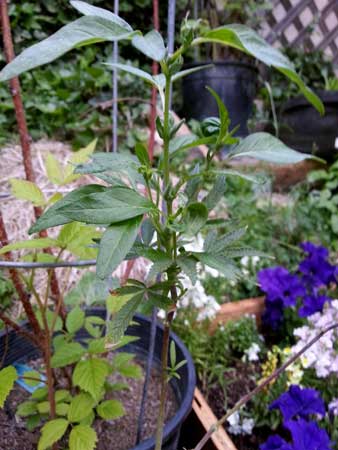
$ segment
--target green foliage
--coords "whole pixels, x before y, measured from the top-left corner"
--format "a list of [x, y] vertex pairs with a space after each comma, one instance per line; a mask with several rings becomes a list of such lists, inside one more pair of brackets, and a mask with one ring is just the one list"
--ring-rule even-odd
[[12, 389], [13, 389], [14, 383], [17, 379], [18, 376], [16, 370], [13, 366], [10, 366], [0, 370], [0, 407], [2, 408], [4, 405], [6, 399]]
[[64, 435], [67, 429], [68, 425], [68, 421], [64, 419], [55, 419], [48, 422], [43, 426], [41, 431], [42, 433], [39, 442], [38, 446], [38, 450], [45, 450], [52, 446], [56, 442]]
[[[0, 303], [1, 309], [5, 309], [9, 307], [12, 303], [12, 302], [15, 297], [15, 290], [13, 285], [12, 282], [0, 273]], [[1, 324], [0, 327], [1, 329]]]

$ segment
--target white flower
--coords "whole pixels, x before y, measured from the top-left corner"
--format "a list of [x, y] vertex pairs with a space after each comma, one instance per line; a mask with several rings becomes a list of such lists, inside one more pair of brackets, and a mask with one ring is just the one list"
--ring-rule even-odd
[[328, 407], [330, 412], [331, 412], [336, 416], [338, 416], [338, 398], [335, 398], [337, 399], [333, 399], [329, 404]]
[[258, 357], [260, 350], [261, 350], [259, 345], [256, 343], [252, 343], [250, 347], [244, 351], [244, 355], [245, 354], [248, 361], [258, 361], [259, 359], [259, 355]]
[[238, 435], [242, 435], [246, 434], [249, 435], [251, 434], [254, 427], [255, 423], [254, 419], [250, 418], [243, 418], [242, 422], [241, 424], [241, 419], [240, 414], [237, 410], [235, 413], [230, 416], [227, 420], [230, 425], [228, 429], [231, 434]]
[[243, 434], [251, 435], [249, 434], [251, 434], [254, 427], [255, 423], [254, 419], [250, 418], [244, 418], [242, 424], [242, 428]]

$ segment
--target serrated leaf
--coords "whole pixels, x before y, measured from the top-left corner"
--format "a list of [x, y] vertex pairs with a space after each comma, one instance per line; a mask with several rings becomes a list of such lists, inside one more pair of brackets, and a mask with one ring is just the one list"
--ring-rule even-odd
[[166, 54], [166, 51], [163, 39], [160, 33], [156, 30], [152, 30], [143, 36], [139, 35], [135, 35], [132, 39], [132, 45], [136, 48], [141, 52], [153, 60], [159, 62], [163, 60]]
[[60, 418], [59, 419], [55, 419], [48, 422], [42, 427], [41, 432], [41, 436], [38, 445], [38, 450], [45, 450], [49, 448], [56, 442], [60, 440], [65, 433], [67, 429], [68, 425], [68, 421], [64, 419]]
[[94, 406], [95, 402], [92, 396], [88, 394], [84, 393], [80, 393], [80, 394], [74, 397], [71, 402], [68, 412], [68, 418], [69, 422], [80, 422], [84, 419], [89, 415], [90, 411]]
[[172, 259], [168, 257], [165, 253], [157, 250], [153, 251], [157, 253], [157, 255], [156, 259], [153, 259], [153, 263], [149, 271], [147, 276], [148, 280], [151, 280], [155, 278], [158, 274], [163, 272], [169, 268], [173, 263]]
[[184, 220], [185, 225], [184, 234], [188, 236], [195, 236], [202, 229], [206, 222], [208, 218], [208, 210], [205, 204], [196, 202], [194, 203], [190, 203], [187, 208], [185, 213]]
[[37, 406], [36, 402], [32, 401], [26, 401], [24, 402], [19, 404], [19, 405], [16, 411], [16, 414], [21, 417], [25, 417], [33, 415], [37, 413]]
[[212, 243], [210, 242], [209, 248], [208, 251], [210, 253], [219, 253], [223, 252], [226, 248], [235, 242], [241, 239], [245, 234], [247, 230], [247, 227], [241, 227], [239, 228], [231, 231], [221, 236], [216, 240]]
[[48, 153], [45, 158], [45, 166], [48, 178], [53, 184], [60, 185], [63, 183], [63, 173], [61, 165], [59, 161], [55, 157], [52, 153]]
[[86, 425], [77, 425], [71, 430], [69, 438], [69, 450], [92, 450], [96, 447], [97, 437], [96, 433], [90, 426]]
[[51, 359], [51, 364], [53, 368], [58, 368], [63, 367], [76, 362], [85, 354], [85, 350], [82, 345], [76, 342], [69, 342], [71, 343], [66, 343], [57, 348]]
[[105, 18], [96, 16], [84, 16], [66, 25], [49, 37], [25, 50], [6, 66], [0, 73], [0, 81], [6, 81], [27, 71], [42, 65], [47, 64], [53, 61], [69, 51], [77, 47], [99, 42], [110, 41], [116, 41], [129, 38], [132, 34], [131, 30], [127, 30], [121, 24]]
[[84, 311], [78, 306], [76, 306], [67, 314], [66, 321], [66, 327], [69, 333], [74, 333], [76, 332], [83, 327], [84, 323], [85, 315]]
[[119, 343], [132, 319], [135, 313], [143, 298], [144, 294], [143, 292], [135, 295], [131, 297], [131, 298], [118, 312], [114, 314], [112, 318], [107, 324], [107, 332], [106, 339], [108, 345], [115, 345]]
[[15, 250], [25, 249], [29, 250], [42, 249], [50, 247], [58, 247], [59, 245], [57, 240], [50, 238], [36, 238], [38, 239], [34, 239], [17, 242], [10, 244], [9, 244], [5, 246], [0, 249], [0, 255], [4, 254], [7, 252]]
[[120, 374], [125, 377], [130, 378], [138, 379], [142, 377], [142, 370], [140, 366], [134, 363], [135, 364], [127, 364], [123, 366], [119, 369]]
[[227, 258], [223, 256], [218, 254], [204, 253], [197, 253], [197, 252], [193, 254], [204, 264], [219, 271], [226, 278], [231, 280], [235, 280], [239, 278], [242, 274], [240, 270]]
[[294, 66], [279, 50], [270, 45], [254, 31], [245, 25], [239, 24], [230, 24], [208, 31], [201, 36], [195, 39], [192, 44], [197, 45], [203, 43], [216, 43], [230, 46], [249, 54], [266, 64], [274, 67], [281, 72], [297, 85], [301, 91], [308, 100], [322, 115], [324, 112], [324, 107], [321, 101], [316, 94], [307, 87], [295, 71]]
[[7, 397], [13, 388], [15, 382], [18, 378], [18, 375], [16, 370], [13, 366], [9, 366], [0, 370], [0, 407], [3, 408], [5, 402]]
[[281, 141], [268, 133], [262, 132], [258, 132], [250, 135], [242, 140], [229, 155], [229, 158], [234, 158], [246, 156], [265, 161], [278, 164], [292, 164], [300, 162], [306, 159], [314, 159], [322, 161], [310, 154], [302, 153], [296, 151], [288, 147]]
[[41, 400], [46, 398], [48, 394], [48, 388], [45, 386], [37, 389], [32, 393], [31, 397], [32, 399]]
[[32, 202], [34, 206], [43, 206], [47, 203], [44, 195], [38, 186], [35, 183], [24, 180], [11, 178], [13, 179], [10, 179], [11, 189], [13, 196], [20, 200], [24, 200]]
[[106, 229], [101, 239], [97, 261], [96, 271], [97, 275], [100, 279], [104, 279], [111, 274], [124, 259], [134, 243], [143, 217], [141, 216], [113, 225]]
[[226, 189], [226, 177], [223, 175], [219, 175], [216, 179], [213, 187], [207, 195], [203, 200], [206, 206], [209, 210], [213, 209], [223, 197]]
[[182, 255], [177, 258], [177, 263], [181, 268], [184, 273], [189, 277], [193, 285], [196, 283], [198, 275], [197, 272], [197, 261], [194, 257], [186, 255]]
[[69, 408], [69, 404], [67, 403], [61, 402], [56, 404], [56, 415], [59, 416], [67, 416]]
[[83, 390], [91, 394], [94, 399], [97, 399], [101, 393], [103, 387], [107, 376], [109, 372], [108, 366], [106, 362], [100, 359], [96, 358], [92, 358], [84, 361], [79, 361], [76, 366], [73, 373], [73, 381], [74, 385], [79, 386]]
[[69, 391], [65, 389], [60, 389], [55, 392], [55, 401], [56, 403], [63, 402], [67, 402], [71, 400], [71, 395]]
[[[48, 326], [49, 330], [54, 322], [54, 332], [59, 331], [61, 330], [63, 325], [61, 319], [58, 315], [55, 322], [55, 312], [50, 310], [46, 310], [45, 312]], [[37, 310], [35, 313], [37, 319], [41, 328], [44, 329], [44, 321], [42, 320], [41, 311]]]
[[100, 403], [97, 408], [97, 412], [100, 417], [106, 420], [113, 420], [121, 417], [126, 414], [123, 406], [121, 402], [117, 400], [107, 400]]

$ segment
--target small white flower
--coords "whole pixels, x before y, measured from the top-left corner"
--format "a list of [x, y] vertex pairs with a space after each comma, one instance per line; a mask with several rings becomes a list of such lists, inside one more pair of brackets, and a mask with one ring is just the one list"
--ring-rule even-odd
[[249, 263], [249, 256], [243, 256], [240, 261], [241, 265], [245, 267], [248, 267]]
[[260, 347], [257, 343], [252, 343], [250, 347], [244, 351], [244, 353], [246, 356], [247, 360], [251, 362], [256, 361], [260, 360], [259, 359]]
[[336, 416], [338, 416], [338, 398], [335, 398], [337, 399], [333, 399], [329, 404], [328, 407], [330, 412], [331, 412]]
[[255, 425], [255, 423], [254, 419], [250, 418], [244, 418], [242, 424], [242, 428], [243, 434], [251, 435], [253, 429]]

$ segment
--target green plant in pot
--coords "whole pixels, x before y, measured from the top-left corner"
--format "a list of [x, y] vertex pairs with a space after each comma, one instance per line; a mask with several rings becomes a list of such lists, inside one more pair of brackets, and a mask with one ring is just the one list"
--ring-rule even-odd
[[[192, 63], [188, 63], [187, 67], [196, 67], [202, 64], [208, 66], [205, 70], [192, 73], [185, 78], [182, 83], [183, 105], [182, 111], [184, 117], [200, 120], [217, 115], [216, 105], [208, 101], [208, 96], [204, 86], [209, 86], [215, 90], [227, 107], [233, 126], [239, 127], [235, 134], [242, 137], [248, 134], [247, 122], [251, 114], [258, 81], [258, 72], [257, 65], [254, 60], [236, 49], [225, 47], [215, 42], [200, 49], [195, 50]], [[225, 0], [209, 0], [204, 2], [201, 11], [202, 20], [195, 24], [205, 30], [209, 28], [216, 28], [225, 24], [243, 24], [258, 31], [264, 18], [264, 14], [271, 6], [264, 0], [254, 1], [237, 0], [233, 1]], [[198, 10], [199, 2], [195, 1]]]
[[[314, 154], [331, 161], [336, 153], [336, 141], [337, 133], [336, 126], [338, 118], [338, 84], [334, 72], [333, 64], [321, 50], [314, 50], [287, 48], [284, 51], [293, 63], [304, 80], [317, 94], [324, 104], [326, 113], [324, 117], [320, 117], [316, 110], [306, 103], [293, 86], [287, 83], [275, 73], [271, 73], [271, 93], [276, 108], [280, 138], [287, 144], [300, 151]], [[265, 102], [265, 108], [269, 113], [269, 119], [271, 119], [269, 94], [265, 88], [263, 95]]]
[[[187, 135], [176, 136], [182, 122], [176, 123], [169, 107], [171, 85], [190, 72], [182, 69], [184, 54], [192, 47], [215, 43], [231, 47], [274, 67], [296, 83], [307, 99], [322, 113], [323, 106], [318, 98], [302, 81], [287, 58], [270, 46], [253, 31], [243, 25], [228, 25], [200, 33], [186, 22], [182, 28], [181, 45], [169, 55], [162, 37], [156, 30], [145, 35], [132, 29], [124, 20], [108, 11], [80, 1], [70, 2], [84, 16], [67, 25], [45, 40], [27, 49], [3, 69], [0, 75], [0, 81], [5, 81], [37, 66], [51, 62], [68, 51], [86, 45], [108, 41], [125, 40], [145, 55], [159, 62], [162, 72], [156, 76], [128, 65], [107, 63], [107, 69], [116, 68], [139, 77], [159, 91], [163, 109], [156, 121], [157, 130], [163, 141], [163, 150], [156, 166], [151, 165], [146, 148], [140, 144], [135, 147], [135, 155], [123, 153], [94, 153], [88, 162], [76, 166], [75, 173], [96, 176], [101, 182], [77, 188], [49, 207], [30, 229], [31, 235], [59, 225], [68, 226], [76, 222], [99, 227], [103, 232], [102, 237], [95, 240], [98, 250], [96, 276], [101, 284], [109, 280], [114, 269], [124, 260], [141, 256], [151, 261], [152, 265], [144, 283], [130, 278], [124, 286], [114, 289], [112, 301], [113, 311], [106, 323], [105, 349], [114, 348], [120, 344], [124, 334], [138, 308], [144, 305], [150, 308], [156, 306], [166, 310], [162, 337], [161, 389], [157, 428], [154, 445], [156, 450], [164, 449], [163, 434], [168, 383], [179, 368], [175, 365], [174, 350], [169, 361], [170, 331], [178, 303], [186, 293], [181, 281], [182, 272], [196, 282], [199, 264], [210, 266], [229, 279], [238, 277], [241, 273], [236, 264], [236, 258], [257, 253], [254, 249], [241, 246], [240, 239], [246, 229], [235, 229], [227, 233], [221, 233], [225, 219], [210, 219], [209, 215], [226, 191], [226, 177], [243, 175], [237, 171], [216, 168], [213, 160], [225, 144], [232, 147], [227, 159], [248, 156], [277, 163], [295, 163], [312, 156], [297, 153], [267, 133], [254, 133], [240, 142], [233, 137], [234, 129], [230, 122], [228, 111], [216, 92], [209, 88], [210, 100], [217, 104], [218, 117], [204, 120], [201, 126], [202, 136]], [[47, 378], [50, 412], [42, 429], [40, 450], [50, 447], [67, 436], [67, 432], [74, 429], [68, 414], [56, 432], [47, 435], [46, 430], [52, 430], [56, 412], [52, 407], [56, 395], [53, 389], [53, 376]], [[208, 145], [208, 152], [191, 173], [174, 181], [171, 176], [172, 163], [176, 155], [195, 147], [199, 142]], [[17, 376], [13, 367], [6, 367], [0, 374], [4, 380], [0, 394], [3, 403]], [[202, 251], [188, 251], [186, 246], [190, 238], [203, 229], [209, 229]], [[70, 450], [95, 449], [95, 438], [88, 443], [82, 429], [79, 430], [84, 447], [76, 446], [72, 438], [67, 442]], [[201, 188], [206, 180], [212, 185], [208, 193], [203, 193]], [[57, 321], [59, 308], [53, 312], [53, 325]], [[53, 346], [45, 346], [45, 352], [53, 353]], [[34, 322], [34, 313], [29, 309], [29, 320]], [[48, 336], [51, 345], [53, 338], [53, 326]], [[5, 377], [3, 371], [8, 371], [10, 376]], [[89, 400], [94, 395], [89, 391]]]

